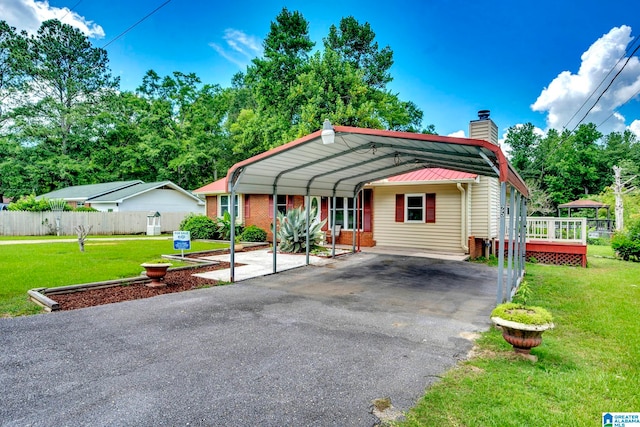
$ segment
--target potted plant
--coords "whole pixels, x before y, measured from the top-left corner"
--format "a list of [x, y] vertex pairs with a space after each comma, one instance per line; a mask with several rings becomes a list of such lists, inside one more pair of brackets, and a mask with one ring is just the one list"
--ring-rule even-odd
[[235, 238], [234, 249], [235, 252], [238, 252], [243, 250], [244, 246], [241, 241], [240, 236], [236, 236]]
[[520, 354], [529, 355], [531, 348], [535, 347], [541, 344], [543, 332], [554, 327], [552, 315], [545, 308], [524, 305], [520, 303], [511, 302], [498, 305], [491, 313], [491, 319], [495, 325], [501, 327], [503, 337], [507, 342], [513, 346], [515, 352]]
[[140, 264], [145, 270], [146, 274], [152, 281], [144, 286], [151, 287], [163, 287], [167, 285], [163, 280], [167, 272], [168, 268], [172, 266], [172, 263], [164, 259], [157, 259]]

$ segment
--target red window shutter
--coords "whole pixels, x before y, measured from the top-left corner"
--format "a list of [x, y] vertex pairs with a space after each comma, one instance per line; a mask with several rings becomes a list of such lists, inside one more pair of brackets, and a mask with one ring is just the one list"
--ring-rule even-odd
[[273, 206], [274, 202], [273, 199], [273, 195], [269, 195], [269, 203], [268, 212], [269, 218], [273, 219]]
[[287, 197], [287, 201], [286, 205], [287, 211], [292, 210], [294, 207], [294, 196], [285, 196]]
[[250, 217], [250, 204], [249, 199], [250, 201], [250, 197], [247, 193], [247, 195], [244, 195], [244, 218], [245, 220]]
[[396, 194], [395, 207], [395, 222], [404, 222], [404, 194]]
[[372, 189], [365, 189], [364, 192], [363, 216], [363, 222], [362, 227], [363, 231], [367, 232], [371, 231], [372, 207]]
[[427, 193], [425, 198], [426, 202], [426, 223], [436, 223], [436, 193]]
[[[328, 201], [327, 197], [323, 197], [321, 198], [320, 209], [320, 217], [321, 221], [327, 219], [328, 217]], [[323, 225], [322, 230], [328, 230], [328, 222]]]

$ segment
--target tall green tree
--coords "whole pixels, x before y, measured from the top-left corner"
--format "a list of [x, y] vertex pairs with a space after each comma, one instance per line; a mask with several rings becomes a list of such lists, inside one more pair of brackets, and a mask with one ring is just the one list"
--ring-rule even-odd
[[508, 129], [505, 141], [510, 147], [511, 163], [524, 178], [535, 177], [535, 171], [533, 171], [534, 157], [535, 152], [538, 148], [540, 141], [540, 137], [536, 134], [535, 129], [532, 123], [527, 123], [523, 125], [512, 126]]
[[554, 145], [546, 154], [546, 163], [543, 178], [546, 189], [555, 204], [565, 203], [584, 197], [588, 194], [596, 194], [603, 190], [606, 178], [601, 176], [601, 151], [596, 142], [603, 136], [597, 130], [594, 124], [582, 124], [573, 135], [568, 131], [564, 132], [561, 137], [557, 139], [557, 133], [548, 133], [546, 140], [553, 139]]
[[26, 137], [32, 137], [37, 144], [47, 144], [52, 153], [76, 156], [82, 156], [91, 151], [91, 147], [87, 147], [92, 138], [90, 121], [99, 111], [101, 98], [118, 87], [118, 80], [112, 77], [108, 68], [107, 54], [105, 50], [93, 47], [85, 35], [75, 28], [56, 20], [50, 20], [42, 23], [36, 35], [28, 40], [29, 45], [28, 90], [34, 100], [17, 110], [16, 118], [20, 129]]
[[27, 51], [26, 33], [18, 33], [15, 28], [10, 26], [4, 21], [0, 21], [0, 131], [4, 123], [9, 117], [9, 113], [13, 107], [15, 107], [18, 101], [16, 97], [20, 95], [26, 78], [26, 71], [28, 62], [26, 58]]
[[369, 23], [360, 24], [352, 15], [341, 19], [338, 28], [334, 24], [330, 28], [328, 36], [323, 40], [325, 49], [330, 49], [338, 53], [339, 57], [350, 64], [357, 70], [363, 70], [363, 82], [370, 87], [378, 89], [384, 89], [388, 83], [393, 80], [389, 71], [393, 63], [393, 52], [389, 46], [380, 49], [375, 39], [375, 35]]
[[288, 120], [292, 120], [295, 111], [286, 104], [291, 87], [295, 82], [298, 74], [304, 71], [307, 64], [309, 53], [315, 44], [309, 38], [308, 23], [299, 11], [289, 12], [287, 8], [284, 8], [272, 23], [263, 44], [265, 57], [253, 59], [253, 66], [248, 67], [246, 77], [248, 83], [252, 86], [259, 109], [268, 111], [272, 114], [281, 114]]

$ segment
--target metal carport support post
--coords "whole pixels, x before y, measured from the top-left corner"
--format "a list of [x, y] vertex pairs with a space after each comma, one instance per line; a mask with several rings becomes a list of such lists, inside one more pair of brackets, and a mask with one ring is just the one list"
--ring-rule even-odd
[[519, 192], [516, 195], [516, 210], [517, 214], [516, 219], [516, 232], [515, 249], [514, 256], [516, 268], [515, 277], [516, 277], [515, 286], [516, 290], [518, 288], [522, 277], [523, 265], [521, 256], [522, 234], [522, 196]]
[[498, 277], [497, 304], [503, 303], [504, 273], [504, 262], [505, 240], [506, 218], [506, 182], [500, 182], [500, 207], [499, 230], [499, 238], [498, 243], [499, 247], [498, 254]]
[[335, 257], [335, 242], [336, 238], [335, 233], [336, 209], [336, 201], [335, 190], [332, 198], [331, 215], [332, 221], [330, 227], [330, 233], [332, 241], [332, 257]]
[[310, 195], [307, 194], [305, 197], [306, 224], [306, 265], [310, 265], [310, 238], [309, 234], [310, 230], [310, 199], [311, 201]]
[[273, 240], [273, 273], [277, 273], [277, 237], [276, 233], [277, 213], [277, 190], [274, 184], [273, 195], [273, 219], [272, 217], [273, 222], [272, 226]]
[[234, 266], [235, 262], [235, 217], [235, 190], [233, 185], [231, 188], [230, 195], [229, 208], [231, 225], [230, 232], [230, 282], [234, 284], [235, 278], [235, 270]]
[[515, 222], [517, 215], [515, 208], [515, 189], [510, 186], [509, 209], [509, 226], [508, 249], [507, 272], [508, 285], [507, 294], [507, 300], [511, 301], [511, 297], [514, 286], [514, 264], [515, 230]]
[[357, 191], [353, 198], [353, 223], [352, 230], [353, 228], [352, 239], [352, 253], [356, 253], [356, 234], [358, 231], [359, 226], [359, 222], [358, 219], [359, 219], [357, 207], [358, 199], [358, 194]]
[[522, 206], [521, 211], [521, 262], [522, 270], [521, 274], [523, 280], [524, 279], [526, 258], [526, 247], [527, 225], [527, 199], [522, 195], [521, 202]]

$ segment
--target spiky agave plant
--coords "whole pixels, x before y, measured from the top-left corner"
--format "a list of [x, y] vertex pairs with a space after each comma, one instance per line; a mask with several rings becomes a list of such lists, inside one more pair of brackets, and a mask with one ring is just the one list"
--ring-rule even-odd
[[[306, 216], [303, 207], [289, 210], [286, 215], [278, 212], [278, 216], [279, 228], [277, 232], [277, 236], [279, 240], [279, 250], [283, 252], [296, 253], [306, 251]], [[323, 239], [322, 228], [326, 222], [326, 219], [318, 223], [311, 224], [309, 228], [309, 249], [311, 249], [319, 244]], [[315, 218], [317, 213], [316, 209], [312, 208], [310, 214], [310, 218]]]

